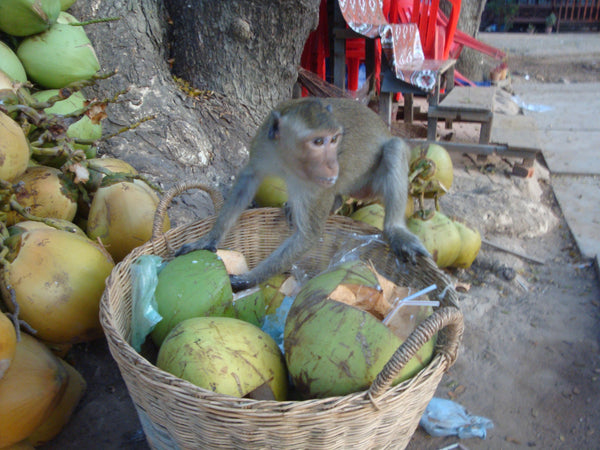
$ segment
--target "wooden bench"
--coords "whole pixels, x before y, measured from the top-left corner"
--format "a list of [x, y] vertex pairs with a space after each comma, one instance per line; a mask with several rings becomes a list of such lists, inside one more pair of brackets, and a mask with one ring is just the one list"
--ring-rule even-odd
[[494, 100], [496, 89], [495, 87], [469, 87], [456, 87], [449, 92], [438, 104], [430, 104], [428, 111], [428, 128], [427, 139], [433, 141], [436, 139], [438, 120], [443, 119], [448, 125], [455, 121], [462, 122], [471, 122], [480, 123], [481, 127], [479, 141], [480, 144], [488, 144], [490, 140], [492, 128]]

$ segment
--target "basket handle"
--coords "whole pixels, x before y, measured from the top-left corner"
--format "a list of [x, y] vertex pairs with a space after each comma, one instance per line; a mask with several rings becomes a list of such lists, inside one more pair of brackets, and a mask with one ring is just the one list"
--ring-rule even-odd
[[371, 398], [379, 397], [391, 384], [408, 362], [419, 350], [425, 344], [439, 331], [448, 327], [448, 341], [442, 350], [447, 362], [446, 370], [454, 364], [458, 353], [458, 349], [464, 328], [462, 314], [457, 307], [442, 307], [418, 325], [405, 341], [395, 352], [377, 376], [368, 390], [367, 395]]
[[162, 234], [162, 228], [165, 215], [168, 208], [173, 198], [190, 189], [196, 188], [201, 189], [208, 193], [214, 206], [217, 211], [222, 207], [224, 199], [221, 193], [217, 190], [205, 184], [196, 181], [189, 180], [179, 182], [172, 187], [164, 194], [159, 203], [155, 212], [152, 230], [152, 240]]

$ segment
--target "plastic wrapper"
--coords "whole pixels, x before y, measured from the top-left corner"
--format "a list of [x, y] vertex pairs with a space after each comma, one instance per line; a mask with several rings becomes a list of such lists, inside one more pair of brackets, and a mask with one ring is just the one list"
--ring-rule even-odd
[[154, 294], [158, 281], [158, 274], [163, 266], [162, 258], [158, 256], [148, 255], [141, 255], [131, 266], [132, 290], [132, 322], [131, 326], [132, 330], [131, 344], [134, 349], [139, 352], [143, 343], [148, 335], [162, 318], [158, 311], [158, 307]]
[[458, 436], [460, 439], [477, 437], [486, 439], [487, 429], [494, 427], [492, 421], [484, 417], [470, 415], [463, 406], [453, 401], [434, 397], [428, 405], [420, 421], [420, 426], [424, 428], [427, 433], [433, 436]]
[[286, 296], [279, 307], [277, 308], [275, 313], [266, 315], [261, 329], [272, 337], [278, 345], [282, 352], [284, 352], [283, 344], [284, 330], [285, 324], [289, 311], [294, 300], [294, 297]]

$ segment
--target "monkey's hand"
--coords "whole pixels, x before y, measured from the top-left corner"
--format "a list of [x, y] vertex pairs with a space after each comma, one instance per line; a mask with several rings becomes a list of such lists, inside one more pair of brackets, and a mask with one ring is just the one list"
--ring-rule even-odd
[[236, 292], [244, 290], [254, 286], [257, 283], [252, 283], [246, 278], [242, 276], [238, 275], [230, 275], [230, 280], [232, 288], [233, 291]]
[[216, 242], [213, 240], [209, 240], [205, 238], [202, 238], [195, 242], [184, 244], [175, 254], [175, 256], [181, 256], [196, 250], [208, 250], [212, 252], [216, 252]]
[[417, 255], [421, 255], [425, 257], [432, 257], [417, 236], [412, 233], [406, 228], [397, 227], [385, 232], [386, 237], [393, 252], [404, 261], [410, 261], [412, 264], [416, 264], [416, 259]]

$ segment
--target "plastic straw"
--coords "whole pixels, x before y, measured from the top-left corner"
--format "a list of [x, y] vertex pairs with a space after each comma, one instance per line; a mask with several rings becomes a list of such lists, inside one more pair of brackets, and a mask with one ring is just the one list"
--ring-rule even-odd
[[436, 289], [437, 289], [437, 285], [434, 284], [430, 286], [404, 298], [397, 303], [393, 310], [388, 313], [382, 322], [386, 326], [389, 322], [402, 306], [409, 305], [438, 306], [439, 305], [439, 301], [419, 301], [415, 299], [422, 295], [424, 295]]

